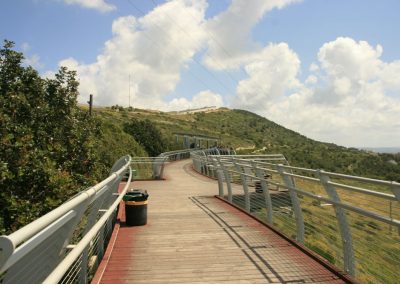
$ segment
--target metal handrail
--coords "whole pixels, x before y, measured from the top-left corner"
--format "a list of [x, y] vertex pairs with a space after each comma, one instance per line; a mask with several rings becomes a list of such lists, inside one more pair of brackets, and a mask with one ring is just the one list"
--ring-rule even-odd
[[82, 253], [99, 231], [106, 222], [108, 218], [112, 215], [114, 211], [120, 203], [130, 184], [132, 175], [131, 173], [125, 186], [118, 197], [113, 203], [110, 207], [99, 220], [85, 235], [81, 240], [73, 249], [50, 274], [43, 283], [57, 283], [61, 280], [63, 276], [67, 271], [79, 257]]
[[[213, 155], [201, 156], [195, 152], [191, 154], [195, 171], [218, 180], [219, 196], [225, 198], [230, 202], [242, 207], [250, 213], [259, 216], [264, 216], [266, 222], [280, 230], [289, 237], [296, 236], [296, 240], [300, 242], [319, 253], [327, 246], [332, 245], [331, 251], [342, 250], [339, 262], [345, 272], [357, 277], [366, 271], [371, 271], [369, 259], [360, 257], [364, 252], [359, 250], [359, 242], [371, 242], [368, 238], [369, 232], [359, 228], [360, 224], [372, 224], [369, 230], [373, 230], [376, 226], [388, 226], [385, 232], [377, 230], [376, 234], [382, 239], [379, 250], [383, 253], [388, 251], [378, 263], [384, 263], [384, 259], [389, 259], [393, 265], [392, 269], [394, 274], [399, 273], [395, 267], [400, 265], [397, 259], [392, 256], [397, 254], [389, 250], [399, 245], [399, 237], [392, 233], [396, 227], [400, 237], [400, 183], [335, 173], [289, 165], [282, 154], [265, 156], [247, 155], [245, 159], [242, 155]], [[339, 232], [342, 243], [326, 243], [323, 247], [319, 248], [310, 237], [317, 238], [334, 238], [327, 231], [332, 230], [332, 211], [337, 228], [332, 232]], [[261, 187], [262, 194], [253, 193], [249, 190], [249, 186]], [[289, 190], [286, 192], [274, 192], [270, 186]], [[239, 191], [233, 182], [241, 184], [243, 188]], [[386, 275], [382, 275], [373, 279], [385, 279]], [[313, 223], [315, 218], [320, 218], [319, 223]], [[376, 273], [382, 273], [382, 269], [376, 269]], [[375, 276], [364, 275], [362, 279]], [[375, 225], [367, 220], [372, 220], [379, 225]], [[280, 161], [275, 157], [281, 157], [284, 164]], [[269, 178], [265, 178], [265, 174], [269, 174]], [[375, 188], [382, 188], [383, 192]], [[400, 253], [400, 246], [396, 252]]]
[[[106, 242], [105, 238], [110, 232], [109, 228], [115, 220], [117, 207], [122, 197], [125, 193], [133, 175], [130, 170], [131, 156], [125, 156], [117, 161], [113, 167], [113, 171], [106, 179], [82, 192], [47, 214], [9, 235], [0, 237], [0, 271], [2, 283], [32, 283], [43, 282], [51, 272], [52, 277], [48, 279], [47, 283], [56, 283], [63, 278], [64, 274], [73, 265], [80, 265], [79, 271], [75, 278], [80, 282], [87, 282], [87, 274], [88, 266], [87, 259], [81, 260], [79, 264], [76, 264], [82, 253], [87, 254], [94, 237], [98, 245], [96, 249], [97, 258], [101, 258]], [[129, 177], [126, 185], [119, 194], [118, 187], [121, 180], [128, 169]], [[42, 256], [43, 251], [47, 252]]]
[[[162, 179], [165, 162], [190, 158], [190, 153], [199, 149], [186, 149], [166, 152], [157, 157], [134, 157], [126, 156], [118, 160], [112, 168], [112, 172], [106, 179], [71, 198], [63, 204], [45, 215], [8, 236], [0, 236], [0, 283], [36, 283], [40, 282], [49, 283], [79, 282], [84, 283], [90, 281], [90, 265], [90, 254], [95, 254], [96, 259], [102, 259], [107, 240], [112, 231], [113, 223], [115, 223], [117, 208], [132, 179], [132, 170], [131, 166], [140, 164], [151, 165], [154, 177]], [[128, 169], [129, 175], [126, 186], [118, 193], [118, 185]]]

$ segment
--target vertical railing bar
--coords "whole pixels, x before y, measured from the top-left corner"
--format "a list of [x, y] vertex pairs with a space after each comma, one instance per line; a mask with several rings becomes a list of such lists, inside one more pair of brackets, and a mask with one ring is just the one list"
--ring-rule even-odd
[[295, 188], [295, 184], [293, 179], [291, 177], [287, 176], [282, 164], [278, 164], [280, 165], [277, 165], [277, 169], [281, 176], [285, 184], [289, 190], [289, 193], [291, 200], [296, 222], [296, 240], [301, 243], [304, 243], [304, 221], [300, 204], [297, 193], [292, 189]]
[[259, 179], [261, 185], [261, 189], [264, 197], [267, 214], [267, 223], [272, 225], [273, 223], [273, 217], [272, 202], [271, 197], [270, 195], [267, 181], [265, 179], [264, 173], [265, 172], [260, 169], [258, 169], [256, 164], [254, 162], [253, 164], [253, 168], [256, 174], [256, 175]]
[[250, 213], [251, 210], [250, 197], [247, 183], [247, 179], [246, 175], [243, 174], [243, 170], [242, 166], [237, 164], [236, 160], [233, 159], [233, 163], [238, 172], [240, 172], [241, 180], [242, 180], [242, 184], [245, 200], [245, 210]]
[[[347, 219], [346, 214], [343, 208], [333, 205], [335, 212], [337, 221], [339, 225], [340, 232], [342, 241], [343, 252], [344, 264], [344, 268], [346, 272], [353, 276], [355, 275], [355, 269], [354, 256], [351, 231], [349, 227]], [[329, 184], [330, 179], [328, 175], [322, 170], [318, 170], [317, 174], [319, 177], [321, 183], [328, 195], [334, 202], [341, 203], [341, 201], [335, 187], [331, 184]]]
[[224, 196], [224, 190], [223, 183], [222, 170], [220, 165], [217, 159], [216, 158], [212, 158], [212, 162], [214, 167], [214, 171], [216, 174], [217, 175], [218, 187], [219, 196], [222, 197]]
[[230, 174], [228, 170], [225, 166], [223, 162], [221, 160], [219, 156], [218, 155], [217, 159], [221, 167], [225, 177], [225, 181], [227, 186], [228, 196], [228, 200], [231, 204], [233, 200], [232, 195], [232, 188]]

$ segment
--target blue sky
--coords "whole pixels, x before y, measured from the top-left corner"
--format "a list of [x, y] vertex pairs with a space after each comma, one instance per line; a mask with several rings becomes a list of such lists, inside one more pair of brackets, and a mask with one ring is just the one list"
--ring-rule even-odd
[[[275, 10], [265, 16], [255, 28], [252, 35], [262, 43], [286, 41], [300, 56], [306, 67], [313, 61], [319, 48], [322, 44], [339, 36], [348, 36], [360, 40], [366, 40], [373, 45], [380, 44], [384, 47], [383, 59], [388, 60], [399, 59], [400, 41], [397, 31], [400, 26], [398, 11], [400, 11], [400, 1], [394, 0], [371, 1], [365, 0], [338, 0], [332, 1], [306, 0], [301, 3], [293, 5], [281, 10]], [[104, 42], [112, 37], [111, 27], [112, 21], [120, 16], [133, 15], [137, 17], [143, 16], [134, 6], [147, 13], [155, 7], [151, 0], [135, 0], [107, 1], [118, 8], [108, 13], [103, 13], [76, 5], [68, 5], [59, 0], [4, 0], [0, 12], [0, 34], [2, 39], [6, 38], [15, 41], [18, 48], [23, 43], [28, 43], [31, 47], [30, 53], [36, 53], [41, 55], [42, 63], [49, 69], [56, 68], [59, 61], [70, 56], [88, 63], [94, 61], [96, 57], [103, 47]], [[206, 16], [211, 17], [226, 9], [230, 2], [226, 0], [210, 0]], [[154, 3], [159, 4], [165, 1], [155, 0]]]
[[0, 38], [15, 41], [17, 48], [26, 54], [28, 64], [32, 64], [45, 76], [51, 76], [61, 64], [77, 70], [80, 75], [82, 102], [86, 101], [89, 93], [94, 93], [95, 100], [99, 105], [126, 104], [129, 89], [134, 106], [167, 110], [191, 108], [213, 105], [248, 109], [312, 138], [347, 146], [400, 146], [400, 94], [400, 37], [398, 37], [400, 1], [337, 0], [333, 1], [309, 0], [298, 1], [288, 0], [175, 0], [171, 1], [151, 0], [23, 0], [16, 1], [4, 0], [0, 12]]

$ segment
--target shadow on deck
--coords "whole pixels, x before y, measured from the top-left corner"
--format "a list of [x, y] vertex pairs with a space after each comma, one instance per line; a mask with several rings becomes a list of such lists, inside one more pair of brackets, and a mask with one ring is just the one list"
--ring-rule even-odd
[[187, 160], [169, 164], [166, 170], [166, 181], [142, 181], [132, 183], [132, 187], [147, 189], [150, 194], [148, 212], [148, 222], [147, 226], [130, 227], [124, 226], [124, 207], [120, 207], [120, 219], [115, 230], [107, 252], [92, 283], [252, 283], [344, 283], [348, 281], [342, 274], [336, 273], [305, 253], [296, 246], [263, 224], [236, 208], [214, 197], [218, 190], [216, 182], [205, 178], [190, 170]]

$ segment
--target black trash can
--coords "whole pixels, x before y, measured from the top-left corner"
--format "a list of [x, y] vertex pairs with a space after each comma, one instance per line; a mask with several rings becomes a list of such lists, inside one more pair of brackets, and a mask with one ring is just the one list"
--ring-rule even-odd
[[126, 225], [131, 226], [136, 226], [145, 225], [147, 222], [147, 211], [148, 195], [147, 191], [137, 190], [133, 190], [126, 193], [123, 198], [125, 202]]
[[[263, 190], [261, 185], [261, 181], [256, 181], [255, 184], [255, 191], [258, 193], [263, 193]], [[264, 179], [270, 179], [271, 177], [271, 175], [269, 174], [264, 174]]]

